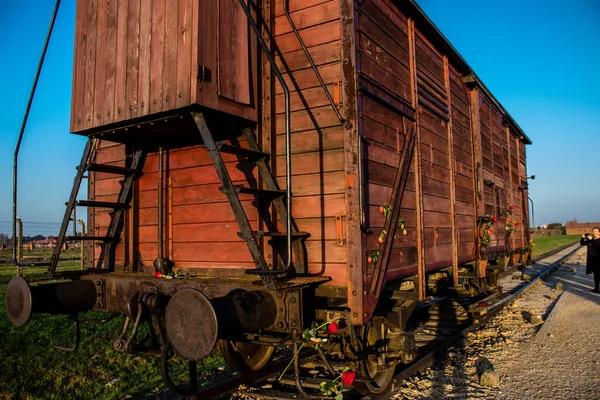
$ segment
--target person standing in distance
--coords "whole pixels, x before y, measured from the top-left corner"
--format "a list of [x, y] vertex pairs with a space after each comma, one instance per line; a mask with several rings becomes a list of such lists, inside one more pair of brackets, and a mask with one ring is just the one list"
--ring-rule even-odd
[[594, 289], [591, 291], [595, 293], [600, 293], [600, 227], [594, 227], [591, 236], [589, 233], [583, 234], [580, 243], [583, 246], [587, 246], [587, 256], [586, 275], [592, 273], [594, 276]]

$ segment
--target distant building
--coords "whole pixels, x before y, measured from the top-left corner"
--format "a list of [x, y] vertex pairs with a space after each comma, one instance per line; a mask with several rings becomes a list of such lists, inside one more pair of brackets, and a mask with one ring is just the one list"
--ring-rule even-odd
[[568, 222], [566, 225], [566, 234], [578, 234], [580, 235], [586, 233], [590, 233], [594, 227], [600, 227], [600, 222]]

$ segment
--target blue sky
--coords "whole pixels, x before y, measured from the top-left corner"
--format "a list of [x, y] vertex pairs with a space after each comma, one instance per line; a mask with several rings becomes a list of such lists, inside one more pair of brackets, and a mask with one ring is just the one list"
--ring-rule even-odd
[[[536, 181], [530, 181], [530, 196], [534, 202], [536, 225], [576, 218], [580, 221], [600, 221], [600, 137], [597, 120], [600, 115], [600, 51], [600, 2], [594, 0], [546, 1], [503, 0], [499, 1], [464, 0], [459, 3], [447, 0], [418, 0], [420, 5], [534, 142], [528, 149], [528, 173], [536, 175]], [[75, 0], [63, 0], [32, 109], [20, 156], [19, 214], [26, 223], [26, 234], [55, 234], [61, 220], [85, 139], [69, 133], [69, 122], [74, 28]], [[0, 55], [0, 73], [4, 95], [0, 100], [0, 232], [9, 233], [12, 208], [12, 164], [14, 148], [54, 3], [52, 0], [0, 1]]]

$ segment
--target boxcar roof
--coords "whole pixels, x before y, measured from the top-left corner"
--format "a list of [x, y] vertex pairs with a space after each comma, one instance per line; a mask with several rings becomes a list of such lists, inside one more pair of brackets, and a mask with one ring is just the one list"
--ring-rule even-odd
[[489, 90], [465, 60], [414, 0], [402, 1], [395, 0], [395, 3], [402, 9], [408, 13], [408, 15], [414, 19], [420, 31], [427, 35], [429, 40], [444, 52], [457, 70], [465, 76], [465, 82], [477, 85], [494, 103], [502, 113], [507, 122], [521, 137], [525, 144], [532, 144], [531, 140], [501, 104]]

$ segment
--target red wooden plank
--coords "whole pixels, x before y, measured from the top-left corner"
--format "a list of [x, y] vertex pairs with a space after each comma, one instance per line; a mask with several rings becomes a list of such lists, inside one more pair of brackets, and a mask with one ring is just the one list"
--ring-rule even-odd
[[190, 104], [191, 78], [191, 44], [192, 42], [191, 35], [196, 33], [191, 32], [192, 22], [192, 0], [179, 0], [177, 32], [177, 68], [176, 91], [176, 107], [182, 107]]
[[[298, 132], [325, 128], [340, 125], [340, 122], [335, 113], [330, 106], [326, 106], [320, 108], [309, 110], [304, 110], [291, 113], [291, 132]], [[285, 120], [283, 115], [278, 115], [276, 119], [276, 130], [277, 134], [285, 132], [284, 124]]]
[[176, 0], [166, 0], [165, 22], [165, 26], [164, 49], [165, 47], [163, 77], [162, 86], [163, 84], [162, 92], [164, 97], [163, 110], [170, 110], [176, 108], [177, 90], [177, 73], [178, 51], [178, 39], [179, 33], [178, 28], [178, 24], [180, 1]]
[[129, 1], [119, 0], [117, 8], [117, 23], [115, 65], [115, 104], [113, 112], [115, 122], [125, 120], [127, 117], [126, 89], [127, 77], [127, 53], [128, 51], [127, 42]]
[[[292, 154], [296, 154], [310, 152], [344, 148], [344, 142], [343, 129], [337, 126], [319, 130], [313, 130], [295, 133], [291, 138], [291, 144]], [[276, 154], [280, 155], [285, 154], [285, 139], [283, 134], [277, 136], [275, 146]]]
[[[303, 196], [327, 194], [344, 193], [345, 187], [344, 171], [337, 171], [320, 174], [312, 174], [296, 176], [293, 176], [294, 196]], [[285, 187], [286, 177], [278, 177], [277, 181], [280, 187]]]
[[137, 115], [142, 116], [150, 113], [150, 88], [151, 50], [151, 31], [153, 4], [154, 0], [151, 0], [150, 4], [145, 3], [140, 9], [139, 26], [139, 62]]
[[96, 48], [96, 63], [94, 75], [94, 94], [92, 118], [92, 126], [96, 127], [102, 125], [105, 111], [104, 104], [106, 86], [106, 60], [107, 44], [106, 40], [107, 34], [107, 16], [108, 0], [98, 0], [97, 6], [98, 8], [96, 26], [97, 41]]
[[115, 95], [116, 69], [117, 37], [117, 21], [118, 17], [117, 10], [117, 0], [107, 0], [105, 12], [106, 12], [106, 46], [104, 58], [105, 82], [101, 83], [104, 87], [103, 112], [101, 119], [102, 124], [108, 124], [114, 122], [115, 115]]
[[77, 2], [76, 7], [75, 36], [74, 45], [74, 64], [72, 90], [71, 115], [71, 121], [70, 128], [72, 132], [78, 131], [83, 128], [85, 87], [85, 77], [86, 53], [84, 50], [87, 44], [87, 37], [85, 30], [84, 22], [87, 14], [87, 2]]
[[148, 109], [150, 113], [155, 113], [163, 110], [164, 95], [163, 92], [163, 74], [165, 66], [165, 38], [166, 16], [166, 0], [153, 0], [151, 10], [151, 38], [150, 47], [151, 51], [149, 64], [150, 72], [149, 78], [150, 82], [148, 102]]
[[[343, 171], [344, 167], [344, 154], [343, 149], [336, 149], [327, 151], [296, 154], [292, 155], [293, 174], [297, 175], [339, 171]], [[280, 168], [277, 169], [277, 176], [285, 176], [285, 156], [279, 156], [276, 161]]]
[[[299, 31], [302, 38], [306, 46], [310, 49], [310, 47], [324, 43], [336, 41], [341, 39], [341, 29], [339, 20], [335, 20], [324, 24], [304, 29]], [[277, 43], [282, 54], [294, 51], [300, 48], [300, 45], [294, 33], [288, 33], [277, 37]]]
[[[310, 49], [310, 54], [316, 66], [323, 66], [332, 63], [341, 61], [341, 54], [339, 50], [341, 45], [341, 41], [335, 41], [322, 44], [316, 45]], [[310, 63], [302, 49], [299, 49], [285, 54], [284, 62], [278, 57], [276, 60], [277, 66], [284, 72], [290, 73], [311, 67]], [[340, 72], [340, 66], [337, 64], [338, 72]], [[304, 80], [298, 80], [298, 83], [302, 83]], [[304, 72], [312, 72], [312, 70]]]
[[125, 114], [128, 119], [137, 117], [138, 113], [138, 88], [140, 39], [140, 0], [129, 0], [128, 18], [127, 25], [127, 55], [126, 60], [127, 64], [125, 103], [126, 107]]
[[[305, 9], [290, 13], [291, 16], [297, 29], [303, 29], [324, 23], [339, 19], [340, 9], [340, 4], [339, 0], [331, 0]], [[279, 36], [293, 31], [285, 15], [283, 15], [275, 18], [275, 25], [274, 32], [276, 36]]]
[[97, 49], [97, 23], [98, 5], [97, 0], [91, 0], [87, 2], [85, 21], [87, 35], [85, 47], [85, 87], [83, 122], [83, 128], [87, 129], [92, 127], [94, 122], [93, 119], [95, 91], [96, 47]]

